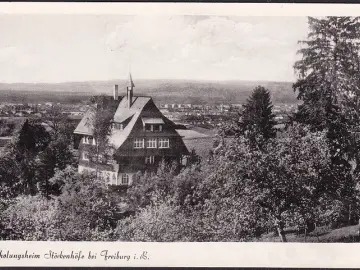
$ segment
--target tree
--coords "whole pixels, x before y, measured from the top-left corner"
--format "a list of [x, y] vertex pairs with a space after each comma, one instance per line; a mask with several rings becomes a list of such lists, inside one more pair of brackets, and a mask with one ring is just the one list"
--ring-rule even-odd
[[[275, 227], [282, 241], [286, 241], [284, 230], [285, 226], [296, 225], [304, 226], [310, 222], [316, 222], [318, 209], [322, 206], [330, 207], [334, 198], [340, 199], [337, 193], [340, 189], [340, 184], [344, 176], [332, 170], [331, 166], [329, 150], [325, 133], [312, 133], [304, 127], [298, 125], [292, 127], [280, 138], [270, 140], [261, 150], [254, 150], [246, 137], [240, 137], [231, 144], [226, 146], [214, 159], [213, 171], [200, 186], [200, 194], [207, 198], [203, 216], [208, 216], [213, 227], [219, 227], [215, 230], [221, 230], [226, 225], [228, 238], [255, 236], [260, 232]], [[238, 233], [232, 234], [231, 227]]]
[[105, 96], [101, 95], [102, 96], [96, 96], [91, 99], [92, 106], [90, 108], [88, 121], [87, 124], [92, 127], [92, 133], [93, 139], [95, 143], [90, 146], [89, 152], [91, 160], [95, 163], [96, 169], [96, 174], [98, 174], [98, 164], [103, 163], [112, 158], [113, 151], [114, 149], [110, 143], [109, 136], [110, 135], [112, 126], [111, 125], [114, 113], [116, 109], [117, 104]]
[[50, 142], [47, 148], [38, 155], [38, 161], [37, 168], [35, 176], [39, 191], [46, 197], [48, 198], [50, 194], [55, 194], [59, 192], [56, 187], [51, 186], [49, 183], [49, 179], [52, 178], [57, 170], [63, 170], [69, 165], [73, 165], [74, 161], [74, 157], [71, 151], [70, 151], [68, 142], [59, 135], [58, 139], [54, 141]]
[[310, 30], [307, 40], [298, 42], [304, 46], [298, 52], [303, 58], [295, 63], [294, 68], [298, 75], [298, 80], [292, 87], [297, 93], [298, 99], [304, 102], [299, 106], [296, 120], [308, 124], [315, 130], [322, 130], [327, 129], [335, 162], [352, 159], [358, 152], [356, 140], [353, 136], [354, 132], [358, 132], [360, 120], [359, 114], [360, 76], [360, 22], [358, 17], [335, 17], [317, 18], [309, 17], [308, 21]]
[[49, 134], [39, 121], [34, 120], [30, 120], [26, 119], [19, 130], [15, 133], [12, 142], [8, 146], [8, 151], [10, 151], [15, 155], [18, 160], [21, 160], [24, 154], [36, 155], [36, 154], [45, 149], [50, 142], [51, 139]]
[[51, 139], [49, 134], [39, 122], [30, 120], [26, 120], [18, 131], [17, 131], [12, 140], [6, 147], [4, 155], [13, 158], [16, 164], [15, 166], [18, 168], [19, 182], [15, 183], [19, 192], [26, 194], [30, 194], [34, 195], [36, 192], [36, 182], [34, 177], [36, 170], [36, 161], [37, 155], [47, 147]]
[[[272, 112], [272, 107], [270, 94], [268, 90], [261, 86], [257, 86], [253, 91], [243, 108], [239, 125], [241, 133], [246, 135], [253, 143], [255, 145], [260, 145], [263, 143], [261, 141], [265, 141], [276, 136], [276, 130], [274, 127], [276, 123], [274, 114]], [[260, 138], [260, 141], [257, 142], [255, 140], [256, 138]]]
[[315, 18], [309, 17], [309, 32], [307, 40], [298, 42], [304, 46], [299, 51], [303, 58], [294, 64], [294, 68], [298, 75], [298, 80], [292, 87], [297, 93], [298, 99], [304, 102], [299, 106], [295, 119], [299, 122], [307, 124], [314, 130], [325, 130], [327, 135], [331, 160], [332, 170], [343, 176], [342, 187], [339, 192], [346, 195], [339, 200], [344, 208], [344, 213], [348, 213], [348, 220], [352, 220], [354, 200], [356, 196], [355, 185], [356, 179], [351, 175], [352, 167], [351, 163], [355, 160], [355, 172], [359, 172], [360, 157], [359, 153], [360, 147], [359, 133], [360, 121], [360, 46], [360, 24], [359, 17], [337, 17]]
[[50, 182], [59, 186], [61, 191], [60, 195], [55, 198], [58, 206], [54, 219], [55, 226], [59, 231], [56, 237], [60, 240], [96, 240], [96, 235], [109, 232], [110, 234], [112, 229], [116, 227], [117, 213], [119, 210], [118, 205], [113, 201], [109, 199], [108, 190], [104, 182], [100, 180], [93, 174], [78, 174], [75, 168], [68, 167], [62, 171], [58, 171]]
[[171, 198], [167, 198], [167, 200], [162, 200], [158, 201], [154, 199], [153, 203], [141, 209], [133, 216], [127, 218], [120, 221], [117, 227], [116, 232], [119, 241], [149, 241], [164, 242], [185, 241], [189, 241], [191, 221], [175, 206], [170, 203]]
[[62, 113], [61, 107], [53, 104], [49, 110], [47, 110], [46, 115], [44, 119], [46, 124], [51, 128], [51, 133], [52, 137], [56, 140], [57, 139], [59, 135], [65, 136], [69, 141], [70, 143], [72, 133], [68, 132], [71, 131], [70, 125], [68, 121], [67, 120], [67, 116]]

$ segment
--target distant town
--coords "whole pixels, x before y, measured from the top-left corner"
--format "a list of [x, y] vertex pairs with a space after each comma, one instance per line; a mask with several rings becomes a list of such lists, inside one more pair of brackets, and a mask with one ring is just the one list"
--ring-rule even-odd
[[[76, 103], [44, 102], [40, 103], [14, 102], [0, 102], [0, 148], [4, 147], [6, 143], [10, 140], [13, 133], [25, 118], [31, 118], [40, 119], [45, 118], [54, 107], [58, 108], [61, 112], [73, 125], [77, 125], [82, 118], [85, 112], [90, 108], [86, 102]], [[159, 103], [156, 104], [162, 113], [169, 119], [178, 124], [190, 129], [194, 128], [208, 135], [216, 133], [216, 128], [223, 122], [238, 117], [238, 112], [241, 110], [242, 104], [223, 104], [213, 105], [185, 103]], [[295, 112], [296, 104], [275, 104], [273, 110], [278, 126], [281, 126], [291, 112]], [[46, 122], [42, 123], [46, 126]]]

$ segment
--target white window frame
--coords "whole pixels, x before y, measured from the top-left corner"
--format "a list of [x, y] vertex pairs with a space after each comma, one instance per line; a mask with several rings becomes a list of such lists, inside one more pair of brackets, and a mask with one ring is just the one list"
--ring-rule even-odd
[[149, 148], [157, 148], [157, 139], [155, 138], [148, 138], [147, 140], [146, 147]]
[[144, 148], [144, 139], [135, 138], [133, 144], [135, 149], [140, 149]]
[[[82, 160], [89, 161], [90, 160], [89, 157], [89, 153], [87, 151], [83, 151], [85, 152], [82, 152]], [[86, 156], [87, 154], [87, 158]]]
[[113, 130], [114, 129], [122, 131], [124, 129], [124, 125], [122, 123], [118, 123], [114, 122], [112, 128], [113, 126]]
[[159, 138], [159, 143], [158, 141], [159, 147], [160, 148], [170, 148], [170, 144], [169, 140], [170, 142], [169, 138]]
[[89, 141], [89, 136], [84, 136], [83, 139], [83, 143], [86, 144], [90, 144]]
[[117, 185], [119, 183], [117, 181], [118, 179], [116, 175], [116, 173], [112, 173], [111, 182], [113, 185]]
[[121, 175], [121, 184], [124, 185], [129, 185], [130, 181], [130, 177], [129, 174], [125, 174], [127, 173]]
[[155, 156], [151, 155], [152, 156], [146, 156], [145, 159], [145, 164], [154, 164], [155, 162]]

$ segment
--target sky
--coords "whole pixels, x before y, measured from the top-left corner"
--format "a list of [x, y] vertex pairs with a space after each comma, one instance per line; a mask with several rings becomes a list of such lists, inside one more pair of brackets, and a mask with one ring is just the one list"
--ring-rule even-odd
[[307, 17], [250, 17], [139, 15], [70, 15], [0, 14], [0, 82], [5, 83], [25, 82], [30, 83], [125, 79], [130, 70], [134, 79], [179, 79], [202, 80], [246, 80], [295, 81], [293, 64], [299, 57], [296, 52], [299, 48], [298, 41], [306, 38], [308, 30]]

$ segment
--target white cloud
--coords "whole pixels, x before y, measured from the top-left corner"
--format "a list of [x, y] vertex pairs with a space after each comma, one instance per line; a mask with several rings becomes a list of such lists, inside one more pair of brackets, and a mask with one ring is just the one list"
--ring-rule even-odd
[[106, 42], [108, 49], [115, 51], [126, 61], [126, 55], [131, 55], [132, 65], [138, 65], [145, 61], [154, 65], [167, 63], [174, 64], [201, 63], [206, 70], [209, 64], [214, 67], [223, 67], [227, 65], [241, 65], [240, 61], [251, 63], [251, 59], [258, 63], [257, 58], [262, 58], [264, 62], [275, 60], [277, 54], [286, 53], [291, 49], [295, 55], [293, 35], [290, 31], [282, 31], [282, 29], [274, 29], [278, 23], [274, 22], [268, 25], [259, 21], [253, 23], [227, 17], [209, 17], [190, 22], [183, 16], [165, 17], [138, 16], [125, 23], [118, 25], [114, 31], [107, 34]]
[[292, 66], [298, 45], [297, 41], [303, 37], [307, 29], [306, 18], [266, 17], [155, 16], [80, 16], [76, 15], [43, 17], [36, 15], [20, 19], [16, 17], [7, 18], [0, 30], [0, 72], [3, 81], [56, 81], [121, 78], [126, 76], [130, 63], [135, 78], [177, 78], [200, 79], [290, 80], [293, 78]]

